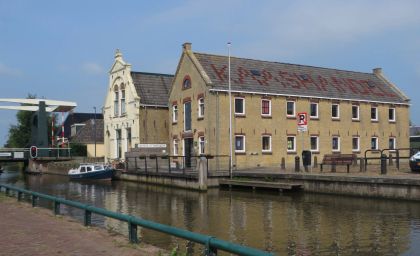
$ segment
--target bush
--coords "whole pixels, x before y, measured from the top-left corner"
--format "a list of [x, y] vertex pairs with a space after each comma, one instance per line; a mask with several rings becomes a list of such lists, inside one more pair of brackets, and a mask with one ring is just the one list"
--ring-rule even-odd
[[75, 143], [71, 143], [70, 145], [71, 151], [71, 155], [74, 156], [87, 157], [87, 146], [83, 144]]

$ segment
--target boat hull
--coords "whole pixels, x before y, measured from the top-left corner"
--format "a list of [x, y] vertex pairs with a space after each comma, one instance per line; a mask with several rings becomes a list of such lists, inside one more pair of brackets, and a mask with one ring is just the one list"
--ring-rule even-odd
[[86, 179], [97, 180], [110, 179], [113, 177], [114, 171], [113, 169], [106, 169], [108, 170], [90, 172], [74, 174], [69, 174], [70, 179]]

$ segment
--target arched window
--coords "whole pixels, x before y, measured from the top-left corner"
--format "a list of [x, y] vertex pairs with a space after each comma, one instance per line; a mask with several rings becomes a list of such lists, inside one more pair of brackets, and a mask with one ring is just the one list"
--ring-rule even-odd
[[182, 87], [183, 91], [184, 90], [191, 88], [191, 79], [189, 75], [186, 75], [183, 80]]
[[118, 116], [119, 114], [119, 90], [118, 86], [115, 86], [114, 91], [114, 116]]
[[126, 101], [125, 92], [125, 88], [124, 84], [121, 84], [121, 115], [124, 115], [126, 112]]

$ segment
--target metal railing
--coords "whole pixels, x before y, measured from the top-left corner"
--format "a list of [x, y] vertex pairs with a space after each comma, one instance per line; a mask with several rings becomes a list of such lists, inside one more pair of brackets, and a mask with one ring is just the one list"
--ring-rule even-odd
[[129, 172], [140, 173], [160, 173], [179, 174], [191, 176], [197, 176], [197, 165], [201, 157], [205, 157], [208, 175], [216, 176], [218, 175], [229, 174], [230, 160], [229, 156], [223, 155], [207, 155], [193, 156], [155, 155], [141, 155], [136, 157], [132, 156], [130, 157], [126, 157], [125, 164], [125, 170]]
[[23, 195], [30, 195], [33, 207], [37, 206], [37, 203], [40, 198], [53, 202], [53, 211], [55, 215], [60, 214], [60, 205], [62, 204], [84, 210], [84, 225], [87, 226], [91, 225], [91, 219], [92, 213], [98, 214], [107, 217], [123, 221], [128, 223], [129, 242], [134, 243], [140, 243], [137, 234], [137, 226], [138, 226], [181, 238], [194, 242], [199, 243], [205, 246], [205, 255], [217, 255], [217, 249], [238, 255], [261, 256], [273, 254], [253, 248], [240, 245], [219, 239], [214, 237], [193, 232], [143, 219], [138, 217], [114, 212], [86, 204], [65, 199], [20, 188], [4, 184], [0, 184], [0, 192], [4, 187], [6, 195], [10, 195], [10, 190], [17, 192], [17, 201], [21, 201]]

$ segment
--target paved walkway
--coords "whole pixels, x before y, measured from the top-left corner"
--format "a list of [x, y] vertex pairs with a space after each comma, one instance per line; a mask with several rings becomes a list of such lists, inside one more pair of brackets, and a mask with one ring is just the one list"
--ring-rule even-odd
[[92, 255], [114, 255], [123, 256], [146, 255], [165, 255], [162, 250], [152, 246], [142, 244], [138, 245], [130, 245], [127, 238], [121, 235], [113, 235], [109, 233], [104, 229], [92, 227], [86, 228], [79, 222], [68, 217], [62, 216], [57, 217], [53, 215], [51, 210], [40, 208], [32, 208], [29, 203], [18, 202], [11, 198], [7, 198], [4, 193], [0, 193], [0, 256], [17, 255], [21, 256], [26, 255], [30, 256], [45, 255], [83, 256]]

